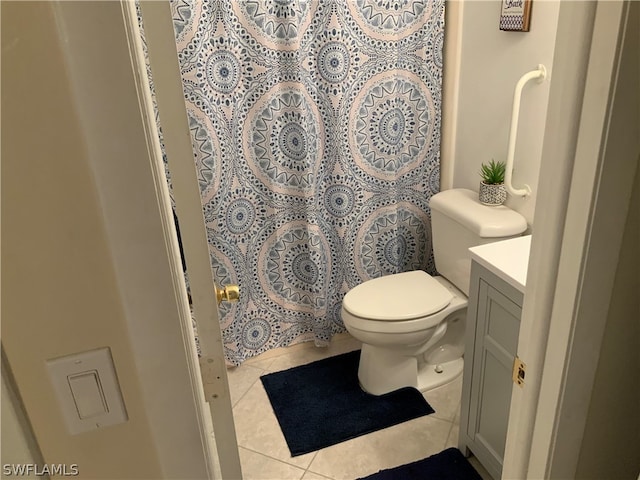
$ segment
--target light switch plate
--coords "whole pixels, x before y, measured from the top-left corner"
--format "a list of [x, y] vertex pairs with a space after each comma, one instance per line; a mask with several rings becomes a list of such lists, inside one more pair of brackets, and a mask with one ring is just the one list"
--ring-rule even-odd
[[46, 364], [69, 433], [76, 434], [127, 421], [127, 416], [125, 408], [109, 348], [99, 349], [47, 360]]

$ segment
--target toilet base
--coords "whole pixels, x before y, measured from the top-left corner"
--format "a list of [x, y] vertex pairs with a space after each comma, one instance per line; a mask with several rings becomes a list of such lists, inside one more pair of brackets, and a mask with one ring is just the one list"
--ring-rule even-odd
[[358, 376], [361, 387], [367, 392], [374, 395], [381, 395], [405, 387], [413, 387], [424, 392], [443, 385], [456, 379], [463, 371], [463, 359], [459, 358], [446, 362], [435, 364], [419, 362], [417, 356], [411, 355], [393, 349], [378, 347], [363, 343], [359, 363]]
[[454, 360], [436, 365], [430, 364], [422, 364], [418, 372], [417, 389], [423, 392], [430, 390], [449, 383], [456, 379], [463, 373], [464, 363], [463, 358], [459, 358]]
[[401, 388], [409, 386], [417, 388], [417, 376], [418, 364], [416, 356], [403, 355], [388, 348], [382, 348], [363, 343], [359, 363], [358, 376], [361, 387], [368, 393], [375, 395], [382, 395]]

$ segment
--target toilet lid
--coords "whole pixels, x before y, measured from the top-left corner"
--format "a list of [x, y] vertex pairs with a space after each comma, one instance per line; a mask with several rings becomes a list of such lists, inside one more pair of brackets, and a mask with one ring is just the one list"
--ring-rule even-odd
[[418, 270], [380, 277], [363, 283], [355, 287], [346, 294], [343, 301], [343, 308], [353, 315], [362, 318], [374, 320], [393, 321], [409, 320], [431, 315], [445, 308], [451, 301], [453, 297], [452, 293], [426, 272]]

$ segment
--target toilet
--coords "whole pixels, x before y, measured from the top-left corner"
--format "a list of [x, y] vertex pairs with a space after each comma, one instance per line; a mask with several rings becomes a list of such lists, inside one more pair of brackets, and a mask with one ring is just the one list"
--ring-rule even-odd
[[435, 194], [430, 201], [433, 246], [436, 268], [440, 276], [432, 276], [420, 270], [389, 275], [369, 280], [351, 289], [344, 297], [341, 313], [344, 324], [351, 335], [362, 342], [362, 346], [358, 375], [361, 386], [368, 394], [381, 395], [409, 385], [423, 392], [451, 382], [462, 373], [471, 261], [468, 249], [474, 246], [520, 236], [527, 228], [526, 220], [522, 215], [504, 206], [485, 206], [478, 202], [478, 193], [464, 189], [452, 189]]

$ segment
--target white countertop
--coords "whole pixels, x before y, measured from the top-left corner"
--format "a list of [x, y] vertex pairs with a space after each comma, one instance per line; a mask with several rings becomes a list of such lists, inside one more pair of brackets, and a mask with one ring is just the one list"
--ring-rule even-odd
[[470, 248], [471, 258], [508, 283], [524, 294], [525, 289], [531, 241], [531, 235], [527, 235], [474, 247]]

